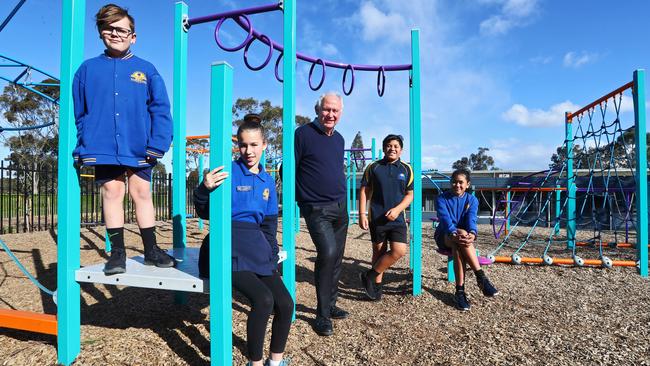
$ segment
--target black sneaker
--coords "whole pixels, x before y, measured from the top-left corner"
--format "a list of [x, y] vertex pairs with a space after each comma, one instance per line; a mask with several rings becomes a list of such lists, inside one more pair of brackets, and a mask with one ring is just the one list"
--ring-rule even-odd
[[332, 321], [329, 319], [319, 316], [318, 316], [315, 321], [313, 327], [316, 333], [320, 335], [321, 336], [331, 336], [333, 333], [333, 328]]
[[155, 244], [151, 249], [147, 250], [145, 247], [144, 264], [147, 265], [154, 265], [157, 267], [166, 268], [173, 267], [175, 263], [175, 259], [160, 248]]
[[377, 296], [375, 300], [375, 301], [379, 301], [382, 299], [383, 293], [383, 284], [381, 283], [376, 283], [375, 286]]
[[368, 277], [368, 273], [366, 272], [361, 272], [359, 275], [362, 285], [365, 291], [365, 293], [370, 300], [377, 300], [377, 291], [374, 282]]
[[491, 283], [486, 276], [481, 279], [477, 280], [478, 285], [485, 297], [493, 297], [499, 294], [498, 290], [491, 284]]
[[107, 275], [112, 275], [124, 273], [126, 272], [126, 254], [125, 249], [113, 248], [110, 256], [104, 267], [103, 272]]
[[335, 319], [339, 320], [341, 319], [345, 319], [349, 317], [349, 313], [345, 310], [339, 307], [335, 306], [333, 306], [330, 311], [330, 315], [331, 319]]
[[467, 299], [465, 292], [465, 291], [461, 290], [457, 290], [459, 291], [456, 291], [455, 296], [456, 308], [462, 311], [469, 311], [470, 309], [470, 304]]

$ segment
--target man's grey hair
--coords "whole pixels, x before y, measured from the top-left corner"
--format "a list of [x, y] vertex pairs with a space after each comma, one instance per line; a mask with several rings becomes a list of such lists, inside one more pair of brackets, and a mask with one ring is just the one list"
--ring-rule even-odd
[[343, 100], [342, 96], [338, 93], [333, 91], [329, 91], [321, 95], [317, 101], [315, 105], [315, 111], [317, 115], [320, 113], [324, 99], [327, 97], [331, 97], [332, 96], [338, 98], [341, 106], [341, 111], [343, 108]]

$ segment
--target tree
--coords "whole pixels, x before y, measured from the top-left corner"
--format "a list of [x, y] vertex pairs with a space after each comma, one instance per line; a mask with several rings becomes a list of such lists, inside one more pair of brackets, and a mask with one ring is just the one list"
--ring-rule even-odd
[[[616, 168], [630, 169], [636, 169], [636, 153], [635, 134], [634, 130], [624, 130], [623, 133], [619, 134], [614, 141], [607, 143], [605, 137], [599, 141], [600, 145], [586, 148], [577, 144], [573, 145], [573, 165], [575, 169], [583, 169], [604, 170]], [[551, 163], [548, 167], [558, 170], [566, 163], [566, 147], [565, 145], [557, 147], [556, 152], [551, 157]], [[650, 141], [650, 133], [646, 133], [646, 141]], [[646, 156], [650, 157], [650, 147], [646, 151]]]
[[473, 153], [468, 157], [463, 157], [452, 164], [452, 169], [460, 169], [462, 168], [472, 170], [498, 170], [500, 169], [494, 166], [495, 163], [493, 157], [485, 153], [490, 150], [489, 148], [483, 147], [479, 147], [477, 153]]
[[[252, 98], [241, 98], [237, 99], [233, 107], [233, 115], [234, 113], [233, 125], [235, 128], [243, 121], [243, 117], [249, 113], [256, 113], [260, 115], [262, 122], [267, 134], [267, 161], [271, 161], [278, 160], [282, 154], [282, 115], [283, 111], [282, 107], [272, 105], [268, 99], [261, 102], [251, 97]], [[311, 118], [297, 114], [295, 120], [297, 127], [305, 124], [311, 122]]]
[[[364, 171], [366, 163], [364, 151], [355, 151], [351, 153], [351, 158], [353, 163], [356, 164], [356, 171]], [[350, 148], [357, 149], [363, 149], [364, 147], [362, 136], [360, 131], [358, 131], [353, 140]]]

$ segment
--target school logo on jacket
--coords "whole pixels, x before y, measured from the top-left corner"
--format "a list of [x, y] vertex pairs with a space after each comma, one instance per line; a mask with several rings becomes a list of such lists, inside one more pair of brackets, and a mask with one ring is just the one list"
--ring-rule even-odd
[[399, 180], [405, 181], [406, 179], [406, 177], [404, 173], [400, 173], [397, 178]]
[[270, 192], [269, 188], [265, 188], [263, 192], [263, 199], [267, 201], [269, 200]]
[[135, 71], [130, 75], [131, 81], [138, 83], [146, 84], [147, 80], [146, 76], [143, 72], [139, 71]]

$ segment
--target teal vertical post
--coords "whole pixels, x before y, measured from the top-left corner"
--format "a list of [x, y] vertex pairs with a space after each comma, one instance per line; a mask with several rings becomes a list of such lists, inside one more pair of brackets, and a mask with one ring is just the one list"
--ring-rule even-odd
[[60, 364], [69, 365], [74, 361], [80, 350], [80, 287], [75, 278], [75, 272], [80, 266], [80, 189], [78, 172], [74, 167], [72, 152], [77, 142], [72, 92], [72, 83], [74, 75], [83, 58], [85, 14], [85, 0], [64, 0], [62, 6], [62, 22], [59, 121], [58, 182], [58, 195], [57, 212], [58, 216], [57, 257], [57, 294], [58, 298], [57, 319], [57, 359]]
[[[211, 344], [210, 349], [211, 365], [232, 365], [232, 325], [231, 232], [231, 179], [229, 178], [210, 194], [210, 237], [209, 241], [210, 249], [209, 253], [210, 261], [210, 332]], [[224, 166], [224, 171], [231, 173], [232, 162], [232, 155], [230, 142], [232, 127], [232, 67], [224, 62], [212, 63], [211, 72], [210, 122], [210, 168]]]
[[573, 149], [572, 119], [567, 111], [565, 115], [565, 135], [566, 145], [567, 167], [567, 185], [566, 189], [567, 195], [566, 229], [567, 237], [567, 249], [574, 249], [575, 245], [576, 225], [575, 215], [576, 213], [576, 189], [574, 172], [573, 159], [574, 158]]
[[560, 223], [561, 201], [561, 189], [560, 191], [561, 186], [559, 184], [557, 185], [556, 186], [557, 190], [555, 192], [555, 217], [556, 223], [554, 227], [554, 235], [558, 235], [560, 231]]
[[174, 75], [173, 98], [173, 117], [174, 121], [172, 163], [172, 208], [173, 230], [173, 248], [182, 248], [186, 246], [186, 184], [185, 175], [186, 163], [185, 159], [186, 149], [186, 103], [187, 81], [187, 33], [183, 26], [183, 20], [188, 17], [188, 6], [183, 2], [176, 2], [175, 7], [174, 44]]
[[357, 173], [357, 160], [358, 154], [354, 154], [355, 158], [352, 168], [351, 184], [352, 188], [351, 191], [352, 199], [351, 197], [352, 207], [352, 212], [356, 212], [351, 221], [352, 224], [356, 224], [358, 221], [359, 214], [358, 210], [356, 189], [357, 185], [356, 183]]
[[421, 266], [422, 246], [422, 172], [421, 160], [422, 158], [421, 125], [421, 111], [420, 86], [421, 80], [420, 75], [420, 51], [419, 30], [414, 28], [411, 32], [411, 56], [412, 60], [411, 101], [413, 121], [412, 127], [410, 133], [411, 148], [413, 156], [412, 164], [414, 179], [414, 198], [410, 209], [413, 213], [411, 225], [411, 230], [414, 242], [413, 247], [413, 296], [421, 295], [422, 289], [422, 270]]
[[511, 201], [512, 197], [511, 192], [510, 190], [511, 186], [507, 186], [506, 196], [506, 200], [505, 219], [505, 234], [507, 235], [510, 231], [510, 226], [511, 206]]
[[[282, 239], [283, 250], [287, 251], [287, 258], [283, 263], [283, 281], [295, 303], [295, 267], [296, 263], [295, 254], [295, 237], [293, 229], [295, 218], [295, 163], [294, 140], [295, 118], [295, 90], [296, 48], [296, 0], [284, 0], [283, 5], [283, 42], [284, 46], [283, 61], [283, 129], [282, 134], [283, 138], [282, 149], [283, 174], [282, 187], [282, 230], [283, 234]], [[295, 319], [295, 304], [293, 318]]]
[[105, 226], [105, 251], [106, 253], [110, 253], [112, 248], [111, 247], [110, 238], [108, 234], [107, 228]]
[[[204, 161], [204, 156], [202, 152], [199, 156], [198, 165], [198, 184], [202, 184], [203, 182]], [[202, 220], [199, 216], [198, 221], [198, 229], [203, 232], [204, 227], [203, 218]]]
[[[413, 74], [413, 70], [409, 70], [409, 133], [414, 130], [413, 105], [413, 90], [412, 86]], [[409, 268], [412, 272], [414, 265], [414, 261], [415, 259], [413, 247], [414, 242], [413, 237], [413, 233], [410, 229], [408, 238], [409, 252]], [[409, 217], [411, 225], [414, 223], [413, 210], [412, 211], [413, 204], [409, 211]], [[413, 149], [410, 149], [410, 158], [409, 160], [412, 165], [413, 159], [414, 161]], [[383, 142], [381, 151], [383, 153]], [[380, 154], [380, 160], [381, 158], [381, 153]]]
[[[184, 248], [186, 244], [186, 176], [185, 172], [186, 166], [186, 103], [187, 81], [187, 32], [183, 26], [183, 22], [188, 16], [188, 7], [184, 2], [180, 1], [175, 4], [174, 43], [174, 74], [173, 97], [173, 120], [174, 124], [173, 135], [172, 164], [172, 210], [173, 232], [173, 248]], [[175, 292], [175, 303], [181, 304], [186, 303], [187, 297], [185, 293]]]
[[[345, 154], [346, 162], [346, 187], [347, 211], [348, 219], [351, 215], [351, 153], [350, 151], [346, 151], [346, 156]], [[352, 221], [350, 219], [348, 224], [352, 225]]]
[[636, 123], [635, 122], [636, 165], [637, 169], [636, 176], [636, 198], [637, 246], [639, 265], [639, 272], [642, 277], [648, 278], [648, 192], [647, 161], [646, 120], [645, 71], [641, 69], [635, 71], [633, 75], [634, 84], [633, 91], [635, 117]]
[[377, 139], [373, 138], [371, 140], [371, 155], [372, 161], [375, 161], [376, 159], [376, 140]]

